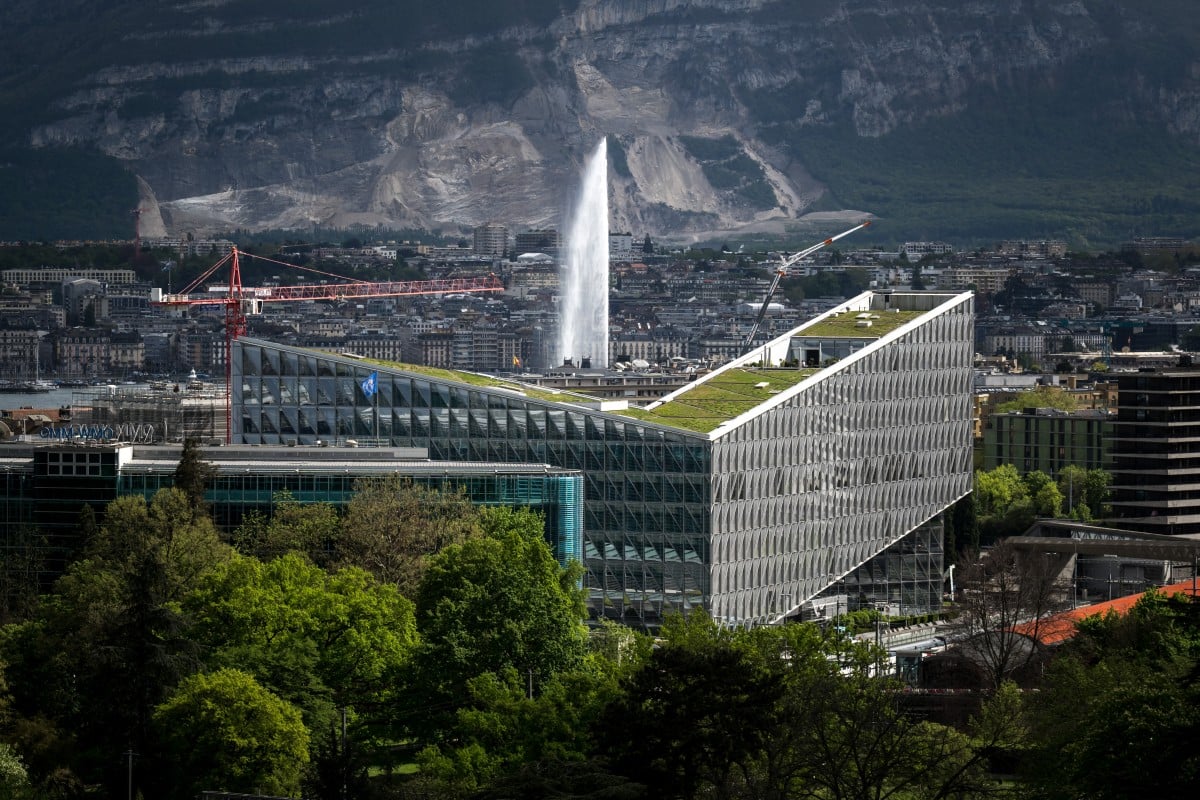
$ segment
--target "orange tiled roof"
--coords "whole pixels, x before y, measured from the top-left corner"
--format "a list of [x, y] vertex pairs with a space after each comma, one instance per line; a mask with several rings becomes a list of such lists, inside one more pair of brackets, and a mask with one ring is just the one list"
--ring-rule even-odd
[[[1104, 602], [1078, 608], [1048, 617], [1038, 622], [1023, 623], [1013, 627], [1013, 631], [1037, 640], [1041, 645], [1054, 645], [1059, 644], [1075, 636], [1078, 622], [1089, 617], [1106, 614], [1111, 611], [1119, 615], [1125, 615], [1143, 595], [1139, 593]], [[1157, 588], [1157, 591], [1168, 596], [1179, 594], [1194, 596], [1193, 582], [1189, 580], [1184, 582]]]

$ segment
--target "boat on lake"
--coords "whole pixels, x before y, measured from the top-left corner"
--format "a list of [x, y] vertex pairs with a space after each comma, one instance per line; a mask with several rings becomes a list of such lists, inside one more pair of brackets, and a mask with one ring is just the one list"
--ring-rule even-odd
[[37, 393], [48, 392], [58, 388], [53, 382], [36, 380], [34, 381], [7, 381], [0, 384], [0, 392], [21, 394], [24, 393]]

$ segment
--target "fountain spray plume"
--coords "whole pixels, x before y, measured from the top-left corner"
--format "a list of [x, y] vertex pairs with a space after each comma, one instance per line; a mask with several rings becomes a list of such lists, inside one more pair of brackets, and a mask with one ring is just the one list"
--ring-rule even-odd
[[581, 188], [565, 236], [566, 256], [560, 269], [559, 365], [570, 359], [577, 365], [590, 358], [592, 366], [603, 368], [608, 366], [609, 264], [609, 231], [606, 139], [602, 139], [586, 161]]

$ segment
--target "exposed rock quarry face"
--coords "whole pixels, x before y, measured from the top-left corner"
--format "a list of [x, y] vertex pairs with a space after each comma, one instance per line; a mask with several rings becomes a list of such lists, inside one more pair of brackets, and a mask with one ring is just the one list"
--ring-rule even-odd
[[[972, 87], [1013, 84], [1107, 45], [1113, 21], [1100, 22], [1083, 2], [857, 2], [837, 0], [804, 4], [763, 0], [586, 0], [545, 27], [519, 24], [480, 36], [431, 39], [410, 50], [366, 49], [348, 55], [270, 56], [248, 52], [233, 58], [160, 60], [95, 70], [55, 103], [60, 118], [29, 133], [33, 145], [86, 144], [129, 162], [141, 180], [144, 229], [174, 232], [363, 225], [441, 229], [498, 221], [520, 228], [559, 225], [585, 156], [600, 136], [610, 136], [612, 225], [615, 230], [760, 230], [805, 214], [824, 192], [805, 170], [804, 155], [769, 145], [763, 129], [784, 121], [797, 127], [844, 124], [858, 136], [877, 137], [926, 118], [961, 112]], [[1146, 84], [1143, 97], [1181, 136], [1200, 137], [1200, 70], [1169, 88]], [[178, 6], [197, 21], [186, 31], [190, 41], [227, 35], [222, 2]], [[715, 162], [757, 165], [740, 187], [714, 180]], [[693, 138], [721, 141], [722, 152], [706, 161]], [[754, 101], [773, 92], [788, 99], [783, 111]], [[254, 36], [271, 37], [274, 23], [259, 23]]]

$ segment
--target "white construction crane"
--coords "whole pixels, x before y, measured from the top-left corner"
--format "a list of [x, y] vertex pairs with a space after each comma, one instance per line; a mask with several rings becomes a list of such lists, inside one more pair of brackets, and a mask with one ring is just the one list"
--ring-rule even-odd
[[826, 239], [810, 247], [784, 259], [776, 269], [774, 277], [754, 322], [740, 349], [743, 355], [752, 349], [755, 337], [768, 309], [769, 304], [781, 281], [789, 268], [804, 258], [846, 236], [870, 225], [872, 221], [866, 220], [858, 225], [835, 236]]

